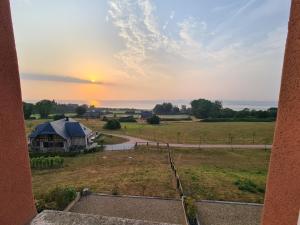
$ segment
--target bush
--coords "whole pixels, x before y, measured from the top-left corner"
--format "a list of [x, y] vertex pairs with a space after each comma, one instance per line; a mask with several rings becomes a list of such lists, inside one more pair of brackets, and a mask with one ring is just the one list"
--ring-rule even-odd
[[147, 123], [150, 124], [160, 124], [160, 119], [157, 115], [153, 115], [153, 116], [147, 119]]
[[129, 116], [127, 117], [123, 117], [119, 118], [119, 121], [122, 122], [137, 122], [135, 118], [133, 116]]
[[30, 158], [45, 157], [53, 157], [57, 156], [66, 157], [73, 157], [81, 153], [80, 152], [80, 151], [61, 152], [31, 152], [33, 151], [29, 152], [29, 154]]
[[37, 212], [39, 213], [45, 209], [46, 209], [46, 203], [44, 199], [38, 199], [40, 200], [35, 200], [35, 204]]
[[63, 158], [58, 156], [52, 157], [47, 157], [41, 156], [43, 157], [39, 157], [31, 158], [30, 161], [31, 168], [36, 169], [48, 169], [59, 168], [63, 167], [64, 161], [64, 159]]
[[56, 187], [56, 188], [47, 193], [43, 198], [35, 201], [36, 207], [38, 211], [39, 212], [40, 212], [45, 209], [53, 209], [62, 210], [66, 208], [70, 202], [74, 200], [76, 197], [76, 190], [73, 188], [68, 187], [64, 188], [60, 187]]
[[238, 187], [238, 189], [242, 191], [246, 191], [252, 193], [264, 193], [265, 191], [265, 189], [257, 186], [254, 182], [248, 179], [239, 179], [233, 183]]
[[189, 197], [187, 197], [184, 202], [185, 204], [185, 208], [186, 212], [189, 222], [189, 224], [194, 225], [192, 224], [197, 224], [197, 220], [196, 217], [197, 213], [197, 209], [195, 204], [195, 200], [193, 198]]
[[112, 195], [119, 195], [119, 189], [117, 185], [115, 185], [112, 190]]
[[56, 115], [52, 115], [54, 116], [52, 117], [54, 121], [62, 119], [66, 118], [65, 117], [65, 115], [63, 114], [54, 114]]
[[121, 127], [121, 125], [119, 121], [115, 119], [111, 119], [113, 120], [108, 120], [104, 126], [103, 128], [106, 129], [114, 130], [122, 128]]

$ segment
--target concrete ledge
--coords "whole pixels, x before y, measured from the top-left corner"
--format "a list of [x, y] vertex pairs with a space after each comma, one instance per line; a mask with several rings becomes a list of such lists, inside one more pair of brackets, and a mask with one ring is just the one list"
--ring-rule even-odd
[[143, 220], [123, 219], [125, 218], [109, 217], [96, 215], [86, 214], [74, 213], [70, 212], [56, 211], [45, 210], [34, 218], [30, 224], [31, 225], [87, 225], [172, 225], [170, 224], [166, 223], [152, 222]]
[[146, 199], [154, 199], [161, 200], [176, 201], [180, 201], [182, 200], [178, 198], [171, 198], [155, 196], [145, 196], [129, 195], [115, 195], [103, 193], [91, 193], [91, 195], [100, 196], [108, 197], [129, 198]]
[[70, 211], [71, 208], [79, 201], [81, 196], [79, 192], [76, 193], [76, 197], [63, 211], [67, 212]]

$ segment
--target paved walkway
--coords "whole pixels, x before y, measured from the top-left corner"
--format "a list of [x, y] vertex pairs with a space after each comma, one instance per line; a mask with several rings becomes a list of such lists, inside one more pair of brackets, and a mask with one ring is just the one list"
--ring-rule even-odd
[[[226, 144], [200, 144], [202, 145], [196, 144], [178, 144], [170, 143], [169, 145], [170, 147], [179, 148], [220, 148], [241, 149], [271, 149], [273, 145], [251, 145], [247, 144], [247, 145], [236, 144], [232, 145]], [[109, 145], [105, 145], [105, 150], [129, 150], [134, 148], [136, 141], [140, 145], [147, 145], [147, 141], [149, 146], [156, 146], [158, 142], [155, 142], [143, 139], [125, 135], [117, 134], [109, 134], [105, 133], [105, 134], [119, 137], [124, 138], [128, 140], [127, 142], [120, 144]], [[159, 144], [163, 145], [163, 142]]]
[[87, 214], [91, 214], [104, 216], [125, 218], [139, 220], [145, 220], [149, 221], [166, 223], [177, 224], [185, 224], [185, 217], [181, 200], [169, 200], [154, 198], [145, 197], [123, 196], [113, 196], [96, 194], [92, 194], [82, 198], [72, 207], [70, 211], [80, 213]]

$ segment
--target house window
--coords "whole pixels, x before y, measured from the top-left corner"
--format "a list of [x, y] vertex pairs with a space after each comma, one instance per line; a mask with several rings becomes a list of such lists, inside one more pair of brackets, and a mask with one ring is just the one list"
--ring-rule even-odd
[[49, 146], [49, 142], [43, 142], [43, 146], [44, 148], [48, 148]]
[[56, 147], [60, 147], [60, 148], [64, 147], [64, 143], [62, 142], [55, 142], [54, 145]]

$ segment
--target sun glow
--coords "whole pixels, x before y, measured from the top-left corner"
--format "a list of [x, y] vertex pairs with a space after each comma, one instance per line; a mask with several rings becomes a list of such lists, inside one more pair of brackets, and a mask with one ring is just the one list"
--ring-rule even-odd
[[94, 100], [90, 100], [88, 101], [89, 105], [93, 105], [93, 106], [97, 107], [101, 106], [101, 102], [98, 100], [92, 99]]

